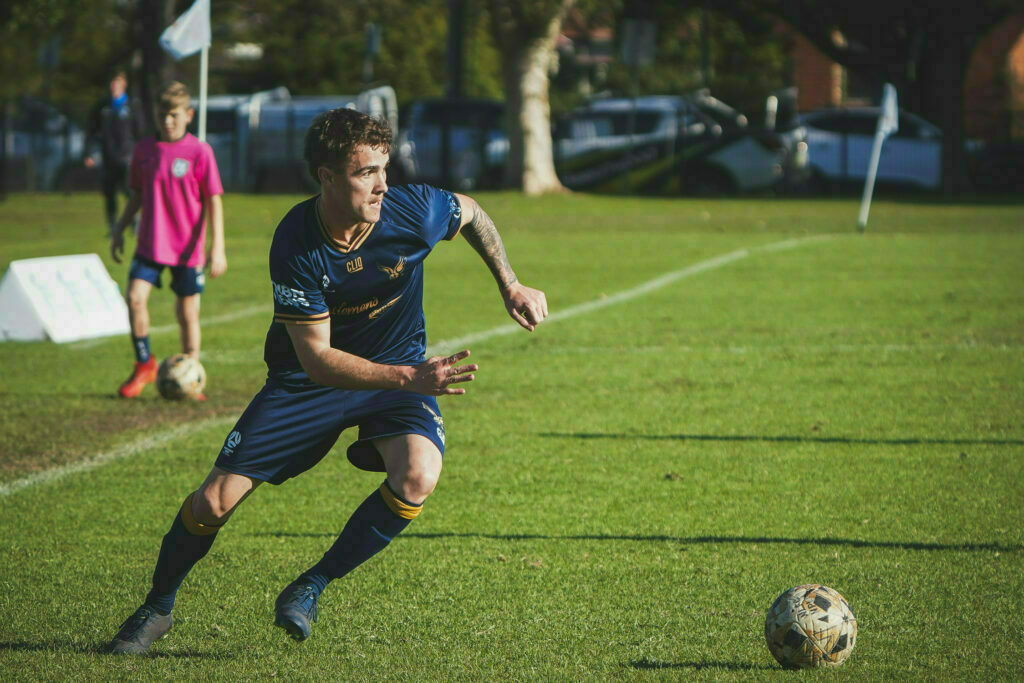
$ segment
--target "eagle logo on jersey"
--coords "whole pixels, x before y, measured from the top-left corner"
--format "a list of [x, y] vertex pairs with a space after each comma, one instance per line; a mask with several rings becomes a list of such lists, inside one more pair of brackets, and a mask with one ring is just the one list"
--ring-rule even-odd
[[406, 258], [402, 255], [394, 267], [384, 266], [386, 265], [378, 265], [378, 269], [388, 274], [389, 280], [395, 280], [402, 275], [406, 264]]

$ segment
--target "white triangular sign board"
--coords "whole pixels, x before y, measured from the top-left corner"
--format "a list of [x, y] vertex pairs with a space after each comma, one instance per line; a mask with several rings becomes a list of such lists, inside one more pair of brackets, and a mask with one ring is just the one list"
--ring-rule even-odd
[[98, 254], [83, 254], [12, 261], [0, 284], [0, 340], [50, 340], [60, 343], [118, 334], [129, 334], [130, 329], [127, 306], [117, 285], [111, 278]]

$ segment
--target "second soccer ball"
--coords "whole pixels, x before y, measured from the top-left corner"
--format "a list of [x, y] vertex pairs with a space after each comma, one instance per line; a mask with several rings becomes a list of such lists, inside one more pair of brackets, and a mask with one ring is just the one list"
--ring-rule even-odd
[[164, 360], [159, 366], [156, 384], [160, 395], [166, 399], [175, 400], [181, 400], [187, 398], [195, 399], [201, 396], [206, 382], [206, 375], [205, 370], [197, 358], [183, 354], [177, 354]]

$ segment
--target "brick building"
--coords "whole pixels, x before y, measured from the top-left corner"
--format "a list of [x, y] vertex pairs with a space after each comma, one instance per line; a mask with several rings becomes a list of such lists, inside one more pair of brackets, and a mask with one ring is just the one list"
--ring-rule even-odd
[[[965, 78], [963, 91], [966, 137], [991, 141], [1024, 140], [1024, 11], [1013, 14], [986, 34], [972, 51]], [[822, 108], [876, 102], [877, 95], [860, 86], [845, 68], [830, 59], [796, 30], [780, 22], [778, 32], [790, 47], [789, 53], [793, 82], [798, 88], [798, 111], [806, 111]], [[834, 39], [841, 42], [842, 36], [837, 34]]]

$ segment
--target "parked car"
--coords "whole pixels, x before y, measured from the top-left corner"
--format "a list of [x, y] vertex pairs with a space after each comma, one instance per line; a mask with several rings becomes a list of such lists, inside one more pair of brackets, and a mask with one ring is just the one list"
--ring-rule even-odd
[[[880, 111], [878, 107], [852, 107], [819, 110], [800, 115], [800, 123], [806, 127], [812, 179], [814, 185], [863, 182], [866, 177]], [[900, 110], [897, 131], [889, 136], [882, 146], [876, 180], [879, 185], [893, 184], [931, 190], [939, 189], [941, 182], [942, 135], [937, 127], [915, 114]]]
[[[207, 99], [206, 139], [213, 149], [224, 186], [230, 191], [282, 192], [319, 190], [303, 162], [303, 142], [306, 129], [317, 114], [338, 107], [348, 107], [388, 119], [394, 129], [397, 125], [397, 105], [394, 90], [386, 85], [351, 95], [309, 96], [292, 96], [285, 87], [243, 95], [214, 95]], [[195, 134], [198, 124], [198, 114], [189, 126], [189, 131]], [[193, 106], [198, 108], [198, 100], [193, 100]]]
[[685, 96], [653, 96], [596, 100], [562, 118], [555, 128], [554, 150], [556, 169], [563, 183], [571, 189], [618, 192], [719, 194], [728, 192], [764, 190], [778, 187], [787, 175], [784, 167], [791, 163], [799, 163], [798, 155], [790, 154], [787, 141], [775, 131], [749, 127], [746, 117], [703, 91]]
[[48, 103], [38, 99], [26, 97], [15, 102], [5, 127], [5, 134], [0, 141], [3, 146], [1, 157], [6, 165], [5, 183], [7, 191], [46, 191], [58, 189], [68, 169], [80, 165], [86, 147], [86, 133], [64, 114]]
[[[499, 101], [482, 98], [428, 98], [411, 101], [399, 114], [400, 130], [393, 149], [392, 176], [396, 182], [422, 182], [440, 185], [461, 191], [498, 186], [508, 149], [508, 140], [504, 125], [504, 105]], [[447, 159], [443, 151], [447, 135]]]

